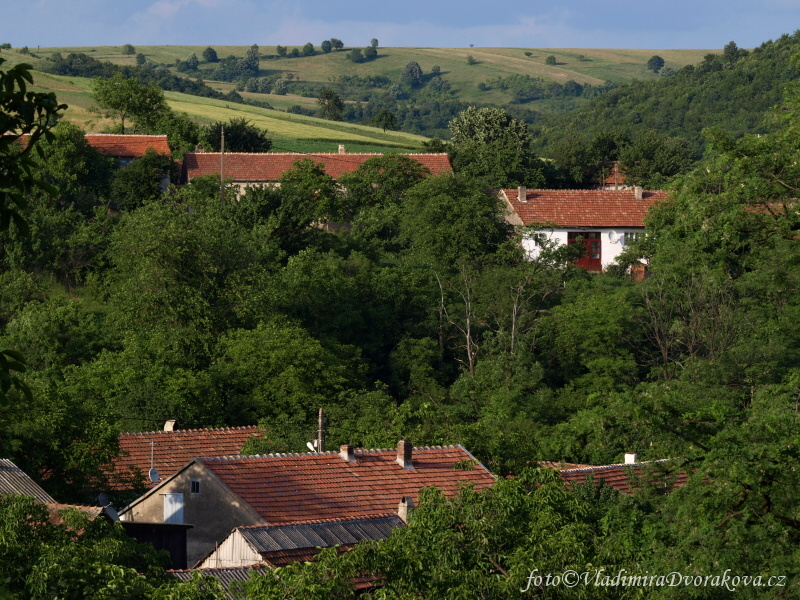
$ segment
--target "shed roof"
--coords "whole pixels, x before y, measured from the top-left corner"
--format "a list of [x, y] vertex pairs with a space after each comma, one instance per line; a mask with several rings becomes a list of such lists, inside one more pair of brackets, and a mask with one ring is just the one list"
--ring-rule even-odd
[[21, 469], [8, 459], [0, 459], [0, 494], [13, 494], [34, 497], [37, 501], [45, 503], [55, 503], [54, 499]]
[[595, 466], [585, 466], [560, 470], [560, 477], [570, 486], [584, 483], [590, 480], [599, 485], [601, 481], [623, 493], [630, 494], [636, 489], [646, 485], [666, 488], [679, 487], [686, 483], [687, 476], [685, 472], [668, 473], [666, 467], [669, 461], [665, 459], [663, 460], [630, 464], [615, 464]]
[[[154, 149], [158, 154], [169, 156], [171, 151], [166, 135], [142, 135], [134, 134], [130, 135], [114, 134], [88, 133], [84, 137], [89, 145], [100, 153], [106, 155], [121, 158], [139, 158], [144, 156], [148, 149]], [[30, 134], [24, 134], [19, 137], [20, 141], [26, 144]]]
[[[380, 153], [327, 153], [311, 154], [289, 153], [225, 153], [224, 171], [225, 177], [237, 182], [278, 182], [284, 173], [292, 169], [298, 160], [309, 159], [316, 163], [321, 163], [326, 173], [336, 180], [346, 173], [353, 172], [369, 159], [385, 155]], [[187, 181], [199, 176], [220, 173], [221, 153], [187, 153], [184, 158], [184, 172]], [[429, 170], [433, 176], [453, 173], [447, 153], [417, 153], [400, 155], [414, 159]]]
[[644, 219], [654, 202], [667, 199], [667, 191], [643, 191], [641, 200], [637, 199], [634, 191], [602, 190], [566, 190], [536, 189], [526, 190], [524, 200], [519, 199], [519, 189], [502, 189], [501, 193], [507, 203], [524, 225], [539, 224], [552, 224], [563, 227], [644, 227]]

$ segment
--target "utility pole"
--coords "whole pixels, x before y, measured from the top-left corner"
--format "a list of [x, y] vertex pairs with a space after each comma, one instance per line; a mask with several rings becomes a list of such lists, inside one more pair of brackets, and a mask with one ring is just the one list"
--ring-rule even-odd
[[318, 444], [317, 451], [321, 453], [324, 451], [324, 419], [323, 410], [324, 409], [320, 408], [318, 418], [318, 439], [317, 437]]
[[225, 147], [224, 124], [221, 127], [221, 155], [220, 178], [221, 181], [220, 186], [220, 200], [223, 205], [225, 200], [224, 195], [225, 178], [224, 173], [224, 159]]

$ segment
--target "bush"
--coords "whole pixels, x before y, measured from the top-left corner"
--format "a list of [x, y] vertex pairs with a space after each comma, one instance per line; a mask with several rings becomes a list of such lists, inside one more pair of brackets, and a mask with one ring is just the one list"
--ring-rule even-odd
[[556, 57], [553, 55], [551, 55], [546, 58], [545, 62], [547, 65], [554, 66], [557, 64]]
[[478, 62], [472, 55], [468, 55], [466, 60], [468, 65], [474, 65], [478, 63]]
[[364, 56], [362, 50], [357, 48], [354, 48], [348, 53], [347, 58], [355, 63], [359, 63], [364, 62]]

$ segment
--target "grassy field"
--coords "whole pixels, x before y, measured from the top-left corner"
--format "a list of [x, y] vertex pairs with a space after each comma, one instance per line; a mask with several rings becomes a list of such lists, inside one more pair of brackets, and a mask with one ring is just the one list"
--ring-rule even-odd
[[[451, 85], [451, 96], [462, 101], [501, 105], [509, 103], [510, 93], [497, 89], [479, 90], [478, 84], [500, 76], [523, 74], [563, 83], [569, 80], [596, 85], [609, 81], [620, 83], [658, 78], [644, 66], [650, 57], [658, 53], [672, 69], [699, 62], [710, 50], [486, 48], [378, 48], [378, 59], [357, 65], [346, 58], [348, 47], [342, 51], [308, 57], [277, 58], [274, 46], [261, 46], [260, 76], [292, 74], [293, 78], [304, 82], [328, 84], [341, 75], [382, 76], [397, 82], [403, 69], [412, 60], [419, 63], [425, 74], [430, 74], [432, 67], [438, 64], [442, 77]], [[171, 106], [203, 123], [242, 116], [271, 132], [276, 149], [306, 151], [335, 150], [340, 142], [354, 151], [369, 151], [377, 149], [417, 150], [425, 138], [363, 126], [338, 123], [283, 112], [295, 104], [314, 111], [316, 99], [302, 96], [241, 93], [243, 96], [265, 101], [278, 110], [268, 110], [169, 92], [166, 96]], [[91, 81], [36, 73], [34, 89], [55, 91], [60, 101], [69, 104], [67, 118], [90, 131], [106, 130], [111, 124], [89, 111]], [[56, 53], [82, 52], [97, 59], [127, 65], [135, 65], [135, 55], [127, 55], [118, 47], [30, 48], [32, 55], [24, 56], [13, 50], [1, 52], [9, 67], [22, 61], [35, 65]], [[205, 46], [148, 46], [135, 48], [150, 61], [169, 66], [194, 54], [201, 58]], [[190, 77], [202, 77], [214, 88], [227, 93], [234, 84], [210, 81], [204, 75], [216, 66], [201, 61], [200, 71]], [[531, 103], [531, 107], [544, 112], [563, 110], [563, 103], [577, 101], [555, 99]], [[243, 56], [250, 46], [214, 46], [219, 57]], [[545, 61], [551, 55], [556, 58], [556, 65], [547, 65]]]

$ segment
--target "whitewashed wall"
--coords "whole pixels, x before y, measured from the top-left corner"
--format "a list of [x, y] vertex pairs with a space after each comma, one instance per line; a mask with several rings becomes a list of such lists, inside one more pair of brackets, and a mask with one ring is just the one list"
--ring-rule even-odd
[[[628, 228], [576, 228], [545, 230], [539, 232], [544, 234], [548, 240], [554, 241], [561, 245], [566, 245], [568, 240], [568, 232], [574, 232], [587, 231], [600, 232], [601, 236], [601, 262], [603, 270], [616, 261], [617, 257], [621, 254], [624, 249], [623, 233], [628, 232], [632, 232], [643, 233], [645, 229], [641, 228], [630, 227]], [[523, 247], [530, 258], [534, 258], [539, 254], [539, 248], [533, 239], [527, 238], [523, 240]], [[614, 232], [613, 237], [618, 241], [612, 242], [609, 233]]]

